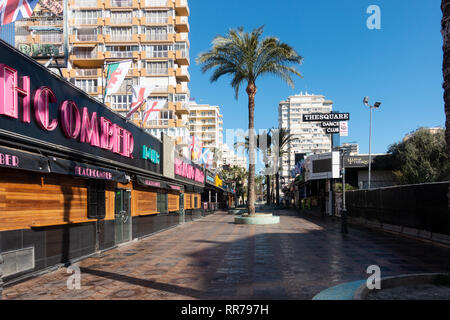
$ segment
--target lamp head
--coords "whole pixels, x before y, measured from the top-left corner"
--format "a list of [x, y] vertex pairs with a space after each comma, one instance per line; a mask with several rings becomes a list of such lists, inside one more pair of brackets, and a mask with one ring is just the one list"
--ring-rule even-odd
[[369, 102], [369, 98], [367, 95], [365, 98], [364, 96], [363, 102], [366, 106]]
[[375, 108], [379, 108], [381, 104], [381, 102], [375, 102], [374, 106]]

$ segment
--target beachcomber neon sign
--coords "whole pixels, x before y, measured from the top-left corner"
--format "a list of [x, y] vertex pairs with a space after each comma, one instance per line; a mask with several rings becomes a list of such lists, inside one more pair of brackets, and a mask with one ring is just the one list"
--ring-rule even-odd
[[133, 158], [134, 141], [132, 133], [104, 117], [98, 117], [96, 112], [90, 113], [86, 107], [79, 108], [75, 102], [71, 100], [66, 100], [61, 103], [59, 109], [59, 119], [50, 119], [50, 114], [49, 109], [50, 103], [57, 103], [56, 95], [51, 88], [44, 86], [39, 87], [32, 98], [30, 78], [26, 76], [21, 77], [21, 87], [19, 87], [18, 71], [4, 64], [0, 64], [0, 115], [19, 120], [19, 97], [22, 98], [22, 109], [20, 121], [24, 123], [31, 123], [31, 101], [33, 101], [34, 112], [34, 117], [37, 124], [42, 130], [49, 132], [54, 131], [59, 125], [66, 138], [73, 139], [92, 146], [104, 149], [128, 158]]
[[203, 171], [197, 168], [192, 165], [185, 162], [178, 158], [175, 158], [175, 174], [177, 175], [203, 184], [204, 182], [205, 176]]

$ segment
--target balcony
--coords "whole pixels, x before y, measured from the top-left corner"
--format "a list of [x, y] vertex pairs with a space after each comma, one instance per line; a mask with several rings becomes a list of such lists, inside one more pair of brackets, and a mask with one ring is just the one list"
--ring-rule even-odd
[[105, 36], [105, 42], [135, 42], [135, 43], [139, 42], [139, 35], [135, 34], [111, 34]]
[[185, 42], [187, 45], [187, 47], [190, 47], [190, 41], [189, 43], [188, 33], [176, 33], [175, 41], [178, 43], [179, 42]]
[[145, 41], [169, 41], [169, 34], [144, 34], [146, 35], [142, 35], [144, 39], [141, 40]]
[[189, 82], [190, 80], [190, 75], [187, 69], [177, 68], [176, 70], [176, 74], [175, 74], [177, 81], [185, 82]]
[[101, 69], [96, 68], [94, 69], [74, 69], [70, 70], [70, 77], [78, 77], [95, 78], [99, 77], [101, 74]]
[[93, 50], [91, 51], [81, 51], [75, 52], [69, 56], [69, 58], [75, 66], [83, 68], [87, 68], [102, 67], [105, 56], [103, 52], [98, 52], [97, 50]]
[[124, 8], [128, 8], [137, 7], [137, 1], [129, 0], [109, 0], [105, 1], [105, 6], [107, 9]]
[[167, 0], [145, 0], [145, 7], [149, 7], [153, 8], [158, 7], [167, 7], [171, 6], [169, 5]]
[[141, 18], [141, 25], [158, 25], [162, 24], [165, 25], [169, 24], [173, 24], [173, 18], [171, 17], [156, 17], [149, 16]]
[[175, 28], [177, 32], [182, 32], [186, 33], [189, 32], [190, 28], [189, 29], [188, 17], [186, 16], [177, 16], [175, 22]]
[[175, 110], [177, 115], [189, 114], [189, 112], [188, 110], [189, 104], [185, 102], [176, 102], [175, 106]]
[[101, 0], [69, 0], [69, 8], [103, 8], [103, 1]]
[[187, 0], [176, 0], [175, 5], [175, 10], [177, 15], [182, 16], [189, 16], [190, 12]]
[[179, 65], [188, 66], [190, 65], [189, 52], [188, 50], [177, 50], [175, 56], [176, 63]]
[[131, 17], [117, 17], [105, 18], [105, 24], [108, 25], [137, 25], [139, 24], [139, 20], [138, 18], [134, 18], [130, 16]]

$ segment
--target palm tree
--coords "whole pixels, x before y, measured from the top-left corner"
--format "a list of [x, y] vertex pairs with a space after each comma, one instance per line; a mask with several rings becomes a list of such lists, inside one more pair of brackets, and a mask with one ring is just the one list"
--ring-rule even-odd
[[202, 69], [202, 73], [211, 69], [215, 69], [210, 80], [214, 82], [224, 75], [232, 75], [231, 87], [235, 89], [235, 98], [238, 98], [239, 90], [241, 85], [246, 82], [246, 92], [248, 96], [249, 130], [249, 168], [248, 191], [248, 211], [250, 215], [255, 215], [255, 194], [254, 190], [255, 182], [255, 165], [254, 124], [255, 96], [257, 91], [256, 80], [261, 76], [268, 74], [278, 76], [293, 87], [294, 85], [291, 74], [302, 76], [291, 64], [301, 64], [303, 58], [297, 54], [293, 48], [274, 37], [268, 37], [260, 39], [263, 32], [263, 27], [258, 28], [249, 33], [244, 31], [241, 26], [236, 30], [230, 29], [227, 36], [217, 36], [214, 38], [211, 50], [200, 54], [197, 59], [197, 63], [203, 64]]
[[[443, 81], [444, 97], [445, 108], [446, 122], [446, 129], [445, 136], [447, 147], [447, 153], [450, 160], [450, 0], [442, 0], [441, 4], [441, 8], [443, 15], [441, 24], [442, 28], [443, 44], [443, 75], [444, 83]], [[448, 195], [448, 207], [450, 210], [450, 186], [449, 184]]]
[[276, 178], [275, 176], [276, 182], [276, 204], [280, 205], [280, 180], [279, 171], [281, 170], [282, 162], [282, 156], [288, 152], [286, 148], [293, 139], [293, 135], [288, 132], [290, 131], [284, 128], [278, 129], [272, 128], [270, 132], [271, 136], [271, 140], [272, 148], [275, 154], [274, 154], [277, 158], [275, 162], [277, 165]]
[[[264, 157], [263, 161], [265, 165], [267, 173], [265, 176], [266, 187], [267, 185], [266, 192], [267, 204], [271, 204], [271, 181], [269, 171], [267, 170], [269, 166], [269, 160], [271, 140], [270, 130], [268, 131], [264, 131], [256, 136], [255, 148], [262, 152]], [[249, 153], [249, 136], [245, 136], [243, 141], [237, 141], [234, 145], [235, 151], [239, 148], [244, 148]]]

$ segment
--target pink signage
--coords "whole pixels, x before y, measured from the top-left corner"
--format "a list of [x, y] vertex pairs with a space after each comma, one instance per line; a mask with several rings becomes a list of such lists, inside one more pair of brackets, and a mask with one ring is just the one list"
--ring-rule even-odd
[[3, 165], [13, 167], [19, 167], [19, 159], [17, 156], [4, 153], [0, 153], [0, 165]]
[[112, 173], [105, 171], [77, 166], [75, 168], [75, 174], [81, 176], [93, 178], [98, 178], [107, 180], [111, 180], [112, 178]]
[[159, 187], [162, 185], [159, 182], [148, 180], [146, 178], [145, 183], [146, 185], [155, 187]]
[[204, 173], [201, 169], [196, 168], [192, 165], [185, 162], [178, 158], [175, 158], [175, 174], [188, 179], [193, 180], [200, 183], [204, 183]]
[[[34, 117], [37, 124], [42, 130], [49, 131], [54, 131], [59, 125], [67, 138], [72, 139], [77, 139], [79, 142], [88, 144], [94, 147], [105, 149], [128, 158], [133, 158], [134, 140], [131, 132], [103, 117], [98, 117], [96, 112], [89, 113], [88, 108], [84, 107], [80, 110], [74, 101], [66, 100], [61, 103], [59, 109], [59, 119], [50, 119], [50, 104], [58, 102], [55, 94], [50, 87], [42, 86], [35, 91], [33, 99], [34, 113]], [[4, 64], [0, 64], [0, 115], [6, 116], [15, 119], [19, 119], [19, 96], [23, 98], [22, 123], [30, 123], [30, 104], [31, 98], [30, 81], [30, 77], [21, 77], [21, 87], [19, 87], [19, 81], [18, 72], [14, 69]]]

